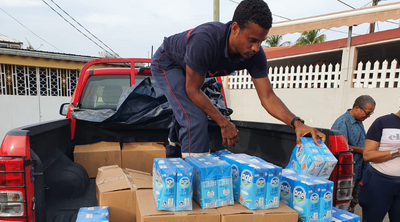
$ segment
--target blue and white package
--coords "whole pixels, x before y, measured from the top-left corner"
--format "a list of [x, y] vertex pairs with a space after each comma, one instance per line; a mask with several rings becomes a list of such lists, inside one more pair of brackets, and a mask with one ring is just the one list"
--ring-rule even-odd
[[232, 173], [231, 165], [226, 162], [222, 160], [218, 160], [217, 163], [221, 171], [218, 175], [217, 179], [218, 193], [217, 207], [232, 205], [234, 204], [233, 195]]
[[297, 180], [296, 175], [297, 174], [287, 174], [285, 173], [286, 169], [284, 169], [282, 175], [281, 185], [280, 196], [280, 200], [291, 208], [293, 208], [293, 196], [294, 182]]
[[81, 207], [78, 213], [76, 222], [109, 222], [109, 207], [107, 206], [97, 206], [93, 207]]
[[158, 167], [158, 163], [161, 162], [161, 163], [165, 163], [165, 158], [154, 158], [153, 163], [153, 168], [152, 172], [153, 178], [152, 176], [153, 192], [153, 196], [156, 202], [157, 199], [156, 190], [157, 192], [156, 185], [157, 187], [156, 182], [157, 175], [156, 168]]
[[337, 163], [337, 159], [336, 158], [325, 145], [321, 140], [318, 141], [322, 144], [324, 144], [322, 147], [318, 147], [319, 152], [323, 158], [325, 163], [320, 172], [318, 176], [323, 178], [328, 179], [329, 178]]
[[213, 208], [217, 207], [218, 192], [217, 181], [218, 170], [210, 161], [206, 161], [205, 156], [200, 159], [195, 157], [189, 156], [184, 159], [190, 164], [191, 164], [194, 169], [194, 182], [196, 184], [194, 192], [195, 192], [194, 198], [199, 204], [202, 208]]
[[179, 211], [188, 210], [192, 210], [192, 204], [191, 200], [193, 195], [192, 185], [193, 177], [193, 167], [188, 164], [184, 161], [179, 158], [174, 158], [170, 159], [164, 158], [156, 158], [153, 164], [154, 168], [153, 181], [153, 192], [158, 210]]
[[313, 177], [314, 178], [311, 178], [312, 182], [313, 182], [319, 185], [320, 193], [320, 197], [319, 216], [319, 220], [322, 222], [331, 222], [332, 218], [332, 214], [333, 196], [333, 182], [325, 179]]
[[82, 213], [78, 213], [77, 217], [76, 222], [109, 222], [109, 219], [105, 216], [100, 214]]
[[240, 175], [240, 190], [239, 199], [241, 204], [246, 207], [252, 210], [259, 209], [265, 209], [266, 207], [265, 203], [266, 191], [268, 175], [266, 168], [259, 164], [252, 163], [248, 164], [242, 164], [242, 171]]
[[175, 211], [176, 191], [176, 170], [172, 168], [171, 163], [169, 162], [161, 163], [159, 162], [156, 169], [155, 180], [156, 185], [155, 189], [157, 210], [162, 210]]
[[219, 150], [214, 152], [215, 155], [217, 156], [228, 155], [233, 153], [227, 149], [222, 149], [224, 150]]
[[[330, 222], [332, 219], [332, 214], [333, 182], [319, 177], [306, 174], [300, 171], [289, 169], [284, 169], [282, 172], [281, 200], [299, 213], [299, 221], [305, 222], [312, 221]], [[290, 204], [292, 200], [293, 204]]]
[[226, 162], [218, 158], [211, 155], [196, 157], [186, 157], [186, 161], [194, 167], [194, 193], [193, 197], [199, 204], [202, 208], [214, 208], [229, 205], [233, 205], [233, 192], [231, 172], [231, 166]]
[[264, 200], [265, 208], [267, 209], [272, 208], [276, 208], [279, 206], [280, 196], [280, 185], [282, 173], [282, 168], [278, 166], [272, 164], [258, 157], [250, 156], [246, 154], [234, 154], [230, 155], [221, 156], [221, 158], [228, 162], [232, 167], [232, 175], [234, 195], [235, 201], [240, 202], [239, 193], [240, 195], [240, 185], [241, 185], [239, 176], [242, 172], [242, 166], [246, 164], [254, 164], [258, 166], [262, 166], [266, 170], [265, 174], [266, 184], [265, 183], [266, 195]]
[[339, 209], [334, 207], [332, 207], [332, 222], [360, 222], [360, 217], [357, 215], [344, 210]]
[[312, 138], [306, 137], [300, 137], [302, 143], [300, 147], [295, 146], [294, 150], [293, 148], [293, 153], [300, 167], [296, 165], [296, 166], [293, 163], [293, 161], [291, 161], [289, 167], [296, 167], [296, 170], [300, 170], [301, 168], [301, 171], [310, 175], [318, 176], [324, 165], [325, 164], [324, 159], [321, 155], [318, 148], [319, 148], [315, 143]]
[[305, 174], [301, 172], [290, 169], [284, 169], [282, 173], [281, 196], [281, 201], [285, 203], [299, 213], [299, 222], [319, 221], [319, 207], [320, 203], [319, 201], [320, 191], [317, 184], [310, 181], [312, 176]]
[[299, 221], [302, 222], [319, 221], [319, 195], [318, 186], [314, 183], [307, 181], [302, 180], [298, 179], [300, 180], [295, 180], [294, 184], [293, 195], [293, 209], [299, 213]]
[[232, 174], [232, 178], [233, 196], [235, 201], [239, 203], [240, 203], [239, 195], [240, 193], [240, 186], [241, 182], [240, 177], [242, 170], [242, 165], [247, 163], [245, 161], [245, 160], [235, 155], [223, 155], [225, 156], [221, 156], [221, 158], [231, 165]]
[[267, 171], [266, 192], [265, 203], [265, 207], [266, 209], [275, 208], [279, 207], [280, 195], [281, 184], [282, 178], [282, 168], [278, 166], [274, 165], [270, 163], [263, 163], [260, 165], [264, 166]]
[[299, 171], [302, 171], [301, 166], [298, 162], [296, 158], [296, 156], [294, 152], [291, 155], [291, 157], [287, 166], [286, 169], [291, 169]]
[[176, 166], [177, 179], [176, 190], [176, 194], [175, 211], [179, 211], [192, 210], [192, 203], [193, 189], [192, 185], [193, 173], [193, 167], [192, 167], [186, 162], [179, 158], [176, 158], [177, 162], [173, 162]]
[[79, 213], [83, 212], [85, 213], [100, 214], [106, 216], [107, 219], [109, 219], [109, 206], [95, 206], [93, 207], [82, 207], [79, 209]]

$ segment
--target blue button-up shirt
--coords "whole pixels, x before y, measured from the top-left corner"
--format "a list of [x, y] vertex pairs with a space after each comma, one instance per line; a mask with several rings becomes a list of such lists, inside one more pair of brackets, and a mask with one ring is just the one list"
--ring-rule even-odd
[[[366, 134], [362, 121], [358, 121], [349, 113], [350, 109], [338, 118], [334, 123], [331, 128], [332, 129], [341, 131], [345, 136], [349, 146], [364, 147], [365, 140]], [[353, 179], [356, 180], [362, 178], [364, 170], [366, 169], [367, 164], [363, 160], [363, 156], [357, 153], [353, 153], [355, 162], [354, 171], [355, 175]]]

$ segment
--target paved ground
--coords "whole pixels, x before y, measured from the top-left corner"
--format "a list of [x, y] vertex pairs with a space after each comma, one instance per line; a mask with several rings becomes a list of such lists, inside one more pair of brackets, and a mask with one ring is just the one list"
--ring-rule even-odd
[[[355, 208], [355, 214], [359, 215], [360, 217], [360, 222], [362, 221], [362, 209], [358, 204]], [[389, 219], [387, 214], [383, 221], [384, 222], [389, 222]]]

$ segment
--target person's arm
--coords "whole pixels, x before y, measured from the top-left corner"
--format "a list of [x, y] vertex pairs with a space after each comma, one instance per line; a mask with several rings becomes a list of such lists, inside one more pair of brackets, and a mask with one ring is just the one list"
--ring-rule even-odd
[[228, 148], [235, 147], [235, 145], [238, 141], [237, 130], [234, 124], [225, 118], [217, 109], [210, 100], [204, 93], [201, 89], [204, 83], [205, 79], [205, 75], [201, 75], [197, 73], [188, 66], [186, 66], [186, 92], [189, 99], [219, 125], [221, 129], [222, 138], [223, 142], [223, 146], [228, 145]]
[[380, 143], [376, 141], [368, 139], [367, 138], [365, 142], [364, 149], [363, 158], [365, 162], [373, 162], [378, 163], [393, 159], [392, 154], [391, 156], [390, 151], [378, 151], [378, 150]]
[[[268, 77], [261, 78], [253, 78], [253, 82], [255, 86], [257, 93], [262, 105], [269, 114], [285, 123], [290, 126], [291, 122], [295, 116], [276, 95], [273, 91]], [[318, 141], [318, 138], [325, 142], [325, 134], [322, 133], [314, 128], [308, 126], [299, 121], [295, 121], [294, 125], [296, 134], [296, 142], [299, 146], [301, 143], [300, 137], [304, 136], [310, 133], [314, 141], [317, 145], [321, 146]]]
[[364, 148], [362, 147], [358, 147], [349, 145], [349, 149], [350, 147], [353, 151], [355, 153], [363, 154], [364, 150]]

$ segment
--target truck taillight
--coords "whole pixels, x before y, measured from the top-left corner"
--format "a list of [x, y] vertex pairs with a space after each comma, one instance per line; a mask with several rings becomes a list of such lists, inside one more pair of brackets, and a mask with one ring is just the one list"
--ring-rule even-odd
[[338, 168], [339, 172], [338, 173], [339, 177], [352, 177], [353, 175], [354, 169], [354, 165], [353, 154], [351, 153], [342, 153], [340, 154], [339, 155], [338, 164]]
[[0, 217], [7, 217], [14, 216], [12, 217], [19, 216], [23, 216], [24, 214], [24, 202], [23, 193], [19, 191], [0, 191]]
[[12, 157], [0, 157], [0, 187], [4, 186], [11, 187], [19, 187], [24, 186], [24, 162], [22, 158]]
[[338, 158], [338, 168], [337, 177], [338, 181], [337, 182], [337, 186], [336, 199], [339, 201], [346, 201], [351, 200], [352, 188], [352, 184], [354, 165], [353, 155], [352, 153], [348, 151], [349, 152], [340, 152]]
[[354, 172], [354, 162], [353, 155], [349, 149], [346, 139], [344, 135], [329, 135], [329, 148], [333, 154], [334, 154], [338, 161], [337, 165], [331, 175], [329, 180], [334, 181], [334, 185], [336, 190], [334, 193], [334, 206], [341, 209], [347, 210], [349, 204], [351, 199], [352, 187], [352, 183]]
[[348, 151], [349, 150], [347, 141], [344, 135], [330, 135], [329, 138], [329, 148], [331, 151], [331, 152], [335, 154], [336, 153], [344, 151]]
[[345, 200], [350, 200], [352, 195], [352, 186], [354, 163], [353, 158], [353, 154], [351, 153], [342, 153], [339, 155], [338, 176], [337, 190], [337, 194], [336, 196], [338, 201]]
[[[0, 159], [0, 221], [21, 221], [21, 218], [11, 218], [14, 217], [24, 217], [25, 215], [26, 204], [25, 195], [25, 183], [24, 158], [20, 157], [7, 157], [1, 156]], [[10, 219], [4, 219], [10, 216]]]
[[336, 196], [338, 200], [349, 200], [351, 199], [352, 189], [352, 179], [347, 179], [343, 180], [340, 180], [338, 181], [337, 194]]

